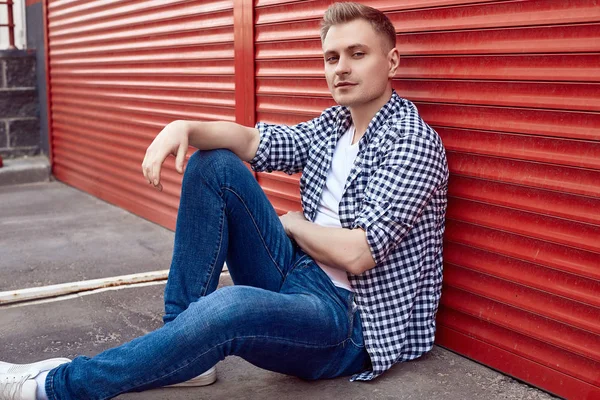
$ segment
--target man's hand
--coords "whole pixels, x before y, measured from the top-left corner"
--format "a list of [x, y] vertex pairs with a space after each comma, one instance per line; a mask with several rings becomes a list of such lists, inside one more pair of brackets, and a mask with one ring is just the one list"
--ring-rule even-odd
[[294, 227], [298, 225], [298, 223], [308, 222], [307, 221], [302, 212], [291, 211], [285, 214], [284, 214], [279, 217], [282, 224], [288, 237], [293, 238], [293, 231]]
[[185, 157], [189, 145], [188, 132], [184, 121], [174, 121], [165, 126], [161, 132], [156, 137], [148, 148], [142, 163], [142, 168], [143, 174], [147, 181], [160, 191], [162, 191], [162, 185], [160, 181], [161, 168], [166, 158], [170, 154], [176, 156], [175, 166], [178, 173], [182, 174], [184, 165]]

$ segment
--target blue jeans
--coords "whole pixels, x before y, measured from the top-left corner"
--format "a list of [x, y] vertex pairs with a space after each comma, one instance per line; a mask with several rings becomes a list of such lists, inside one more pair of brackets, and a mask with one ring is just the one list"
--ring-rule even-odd
[[[125, 392], [147, 390], [185, 381], [204, 372], [229, 355], [236, 355], [261, 368], [310, 380], [339, 377], [360, 372], [369, 367], [369, 357], [364, 347], [361, 322], [350, 291], [334, 286], [329, 278], [314, 261], [288, 238], [276, 213], [251, 173], [238, 157], [228, 150], [197, 151], [190, 159], [185, 172], [176, 229], [173, 257], [164, 296], [165, 304], [164, 326], [150, 333], [90, 358], [78, 355], [72, 362], [53, 369], [48, 375], [45, 386], [49, 399], [108, 399]], [[235, 285], [216, 289], [225, 260]]]

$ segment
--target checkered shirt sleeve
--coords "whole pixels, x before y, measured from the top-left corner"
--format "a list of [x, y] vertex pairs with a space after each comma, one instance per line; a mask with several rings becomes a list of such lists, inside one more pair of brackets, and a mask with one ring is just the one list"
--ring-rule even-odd
[[385, 159], [369, 180], [365, 192], [365, 199], [354, 223], [354, 228], [360, 227], [365, 230], [371, 253], [377, 264], [383, 263], [411, 229], [435, 192], [445, 179], [443, 154], [435, 143], [423, 136], [419, 136], [418, 131], [410, 128], [409, 133], [403, 135], [387, 149]]
[[260, 122], [255, 125], [260, 134], [260, 142], [255, 156], [250, 162], [252, 169], [256, 172], [264, 172], [281, 171], [291, 174], [301, 171], [306, 164], [312, 137], [319, 128], [321, 116], [312, 120], [292, 126], [279, 125]]

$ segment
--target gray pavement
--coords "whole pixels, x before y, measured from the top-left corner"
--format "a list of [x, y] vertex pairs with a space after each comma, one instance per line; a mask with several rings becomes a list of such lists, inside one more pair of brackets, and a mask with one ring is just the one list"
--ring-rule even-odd
[[[0, 291], [21, 288], [164, 269], [168, 268], [174, 233], [58, 182], [40, 184], [0, 187]], [[345, 378], [310, 382], [260, 369], [237, 357], [230, 357], [217, 365], [219, 380], [210, 387], [167, 389], [121, 395], [121, 399], [274, 399], [549, 399], [553, 397], [451, 352], [436, 346], [432, 352], [416, 361], [397, 365], [372, 383], [351, 383]], [[151, 331], [161, 326], [163, 282], [142, 285], [135, 285], [30, 303], [21, 303], [0, 307], [0, 360], [23, 363], [53, 357], [91, 356]], [[226, 274], [222, 276], [221, 285], [232, 284]]]
[[7, 186], [0, 186], [0, 270], [7, 278], [0, 280], [0, 291], [47, 285], [168, 269], [170, 264], [174, 236], [172, 232], [87, 194], [56, 181], [54, 182]]

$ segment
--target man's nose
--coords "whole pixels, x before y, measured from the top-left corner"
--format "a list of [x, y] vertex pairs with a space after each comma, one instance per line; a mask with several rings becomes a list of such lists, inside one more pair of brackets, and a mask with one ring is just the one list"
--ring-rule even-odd
[[350, 71], [350, 67], [346, 57], [341, 56], [338, 60], [335, 70], [336, 75], [341, 75], [348, 74]]

